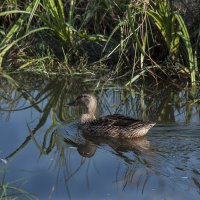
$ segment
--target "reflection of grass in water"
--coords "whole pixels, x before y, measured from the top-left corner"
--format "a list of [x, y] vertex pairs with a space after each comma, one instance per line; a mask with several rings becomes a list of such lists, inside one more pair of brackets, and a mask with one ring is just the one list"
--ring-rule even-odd
[[[175, 112], [185, 116], [187, 122], [192, 118], [192, 113], [193, 107], [189, 100], [191, 95], [189, 91], [186, 90], [180, 93], [181, 89], [177, 88], [172, 93], [169, 85], [162, 85], [160, 90], [158, 85], [152, 92], [152, 89], [148, 89], [145, 85], [133, 88], [125, 88], [118, 85], [118, 90], [116, 91], [103, 83], [99, 85], [100, 81], [96, 79], [96, 83], [90, 83], [85, 79], [80, 81], [80, 79], [65, 79], [48, 81], [44, 84], [43, 80], [35, 89], [36, 84], [29, 81], [26, 86], [22, 83], [26, 80], [18, 80], [6, 74], [2, 73], [3, 78], [1, 84], [3, 84], [0, 102], [6, 109], [0, 108], [4, 111], [8, 111], [8, 115], [13, 111], [17, 111], [31, 108], [41, 114], [40, 117], [33, 129], [30, 123], [28, 121], [27, 128], [30, 134], [18, 149], [9, 156], [13, 156], [19, 150], [24, 148], [32, 139], [42, 154], [47, 154], [54, 148], [55, 142], [54, 137], [56, 133], [57, 125], [61, 122], [67, 123], [75, 119], [73, 117], [78, 118], [80, 110], [65, 107], [67, 100], [71, 99], [78, 94], [87, 91], [91, 91], [95, 88], [97, 94], [101, 90], [101, 96], [99, 104], [99, 112], [107, 114], [114, 113], [119, 113], [139, 118], [157, 120], [174, 121], [176, 117]], [[35, 135], [40, 129], [46, 126], [47, 122], [49, 123], [49, 118], [51, 124], [45, 130], [42, 146], [37, 142]], [[179, 103], [187, 100], [183, 106]], [[173, 102], [173, 106], [168, 104]], [[21, 105], [23, 101], [25, 105]], [[184, 109], [185, 105], [188, 109]], [[191, 96], [193, 100], [195, 97]]]
[[124, 173], [120, 174], [120, 169], [118, 170], [116, 174], [116, 178], [115, 183], [116, 183], [119, 190], [121, 191], [125, 191], [128, 186], [132, 185], [132, 187], [137, 189], [137, 191], [143, 193], [145, 189], [145, 187], [148, 181], [149, 177], [149, 171], [144, 168], [132, 165], [129, 165], [124, 171]]
[[[27, 108], [33, 107], [31, 108], [41, 114], [36, 126], [32, 127], [32, 124], [28, 122], [27, 126], [30, 134], [14, 152], [10, 154], [7, 158], [9, 158], [13, 156], [25, 147], [30, 141], [34, 141], [42, 155], [46, 155], [52, 152], [56, 148], [57, 153], [58, 167], [62, 168], [65, 179], [66, 189], [70, 179], [77, 174], [87, 159], [80, 160], [79, 166], [72, 170], [70, 160], [72, 156], [69, 146], [64, 148], [62, 142], [56, 138], [59, 134], [57, 127], [61, 122], [67, 123], [73, 120], [72, 116], [79, 117], [79, 110], [74, 110], [64, 107], [65, 103], [70, 99], [84, 91], [89, 91], [96, 87], [96, 93], [101, 92], [101, 100], [103, 100], [99, 105], [99, 110], [102, 114], [110, 109], [110, 113], [121, 112], [130, 115], [138, 116], [142, 118], [155, 117], [161, 120], [166, 120], [170, 121], [175, 120], [175, 115], [174, 113], [177, 109], [180, 113], [182, 108], [180, 102], [186, 99], [185, 105], [189, 107], [183, 113], [187, 113], [186, 120], [190, 120], [192, 117], [192, 108], [188, 99], [190, 99], [190, 92], [188, 91], [180, 92], [179, 88], [172, 92], [167, 85], [161, 89], [157, 88], [152, 91], [144, 86], [133, 88], [126, 88], [118, 86], [118, 90], [107, 88], [105, 86], [101, 88], [101, 85], [94, 84], [90, 89], [90, 84], [85, 86], [82, 82], [75, 80], [55, 80], [44, 83], [38, 86], [37, 90], [33, 89], [29, 89], [29, 85], [25, 86], [18, 81], [4, 74], [4, 76], [10, 84], [6, 84], [8, 88], [4, 92], [4, 97], [2, 94], [2, 105], [6, 105], [8, 110], [17, 110], [23, 98], [25, 103], [29, 105]], [[134, 169], [128, 169], [124, 176], [124, 183], [132, 182], [130, 178], [134, 176]], [[36, 139], [36, 135], [44, 126], [45, 129], [41, 144]], [[6, 184], [2, 184], [2, 189], [3, 195], [6, 195], [4, 191], [12, 189], [12, 182]], [[123, 154], [120, 158], [132, 161], [129, 157], [125, 158]], [[168, 104], [169, 102], [173, 102], [173, 107]], [[78, 84], [75, 89], [75, 84]], [[57, 176], [60, 176], [59, 171]], [[26, 109], [22, 107], [19, 109]]]
[[[73, 161], [76, 160], [77, 162], [77, 158], [74, 157], [77, 152], [76, 146], [75, 144], [78, 140], [75, 142], [69, 140], [68, 142], [64, 141], [64, 136], [60, 136], [63, 134], [60, 135], [56, 135], [55, 140], [56, 140], [55, 145], [56, 147], [55, 151], [51, 151], [51, 154], [53, 157], [54, 162], [52, 162], [50, 167], [53, 168], [55, 175], [57, 172], [55, 183], [52, 188], [53, 188], [49, 196], [50, 200], [51, 199], [58, 188], [59, 188], [60, 180], [64, 180], [64, 183], [65, 187], [68, 197], [68, 199], [71, 199], [70, 184], [71, 179], [73, 179], [88, 162], [89, 160], [86, 159], [80, 156], [76, 165], [75, 167]], [[75, 136], [74, 139], [76, 139]]]

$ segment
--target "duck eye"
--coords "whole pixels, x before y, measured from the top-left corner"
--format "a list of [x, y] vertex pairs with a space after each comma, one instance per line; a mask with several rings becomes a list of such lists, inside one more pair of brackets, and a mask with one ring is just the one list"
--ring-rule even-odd
[[82, 95], [82, 98], [87, 98], [89, 96], [85, 95]]

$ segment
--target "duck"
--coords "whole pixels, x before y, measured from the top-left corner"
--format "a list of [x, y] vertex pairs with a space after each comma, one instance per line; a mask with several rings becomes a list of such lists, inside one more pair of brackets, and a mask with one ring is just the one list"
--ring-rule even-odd
[[96, 96], [92, 94], [84, 93], [75, 98], [76, 99], [69, 103], [68, 102], [68, 106], [82, 106], [85, 108], [86, 112], [82, 114], [80, 120], [78, 124], [78, 126], [85, 135], [92, 137], [114, 138], [119, 139], [130, 139], [137, 138], [145, 136], [150, 129], [157, 123], [154, 122], [141, 120], [119, 114], [115, 114], [103, 116], [96, 118], [97, 101]]

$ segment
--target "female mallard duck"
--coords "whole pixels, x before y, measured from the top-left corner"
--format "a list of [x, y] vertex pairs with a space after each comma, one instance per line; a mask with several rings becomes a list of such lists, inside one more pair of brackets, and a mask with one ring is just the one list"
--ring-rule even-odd
[[97, 119], [96, 120], [95, 114], [97, 106], [97, 101], [94, 95], [90, 94], [83, 94], [79, 96], [73, 101], [67, 105], [74, 105], [72, 106], [80, 105], [84, 106], [86, 109], [86, 113], [81, 116], [80, 124], [80, 128], [83, 132], [83, 133], [88, 135], [89, 136], [97, 136], [115, 138], [119, 138], [124, 139], [141, 137], [145, 135], [146, 135], [150, 128], [151, 128], [156, 124], [152, 122], [138, 120], [136, 119], [118, 114], [104, 116]]

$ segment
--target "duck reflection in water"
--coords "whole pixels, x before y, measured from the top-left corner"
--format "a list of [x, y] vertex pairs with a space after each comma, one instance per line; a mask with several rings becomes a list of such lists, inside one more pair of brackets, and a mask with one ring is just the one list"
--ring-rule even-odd
[[117, 156], [123, 157], [125, 156], [122, 156], [123, 152], [133, 151], [137, 155], [143, 152], [147, 152], [150, 147], [150, 143], [146, 138], [146, 137], [137, 138], [134, 140], [127, 140], [108, 138], [93, 137], [89, 137], [85, 135], [83, 135], [85, 140], [83, 141], [81, 138], [80, 142], [75, 142], [72, 140], [68, 138], [65, 138], [64, 141], [69, 144], [77, 148], [78, 153], [82, 156], [84, 157], [88, 157], [89, 158], [95, 155], [98, 146], [105, 145], [105, 144], [111, 147], [114, 151]]

